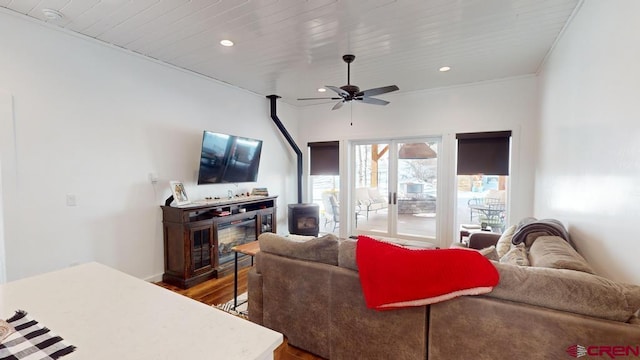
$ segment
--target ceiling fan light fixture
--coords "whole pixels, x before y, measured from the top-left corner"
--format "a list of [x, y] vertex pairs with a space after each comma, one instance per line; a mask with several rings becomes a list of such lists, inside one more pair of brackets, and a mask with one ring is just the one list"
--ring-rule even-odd
[[439, 70], [441, 72], [447, 72], [451, 70], [451, 67], [447, 66], [442, 66], [444, 67], [440, 67]]
[[233, 41], [226, 39], [224, 39], [220, 41], [220, 43], [222, 46], [229, 47], [234, 46], [234, 45]]

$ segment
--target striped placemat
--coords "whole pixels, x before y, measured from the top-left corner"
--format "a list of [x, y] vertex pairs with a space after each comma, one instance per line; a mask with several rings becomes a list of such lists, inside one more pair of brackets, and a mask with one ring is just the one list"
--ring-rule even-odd
[[59, 336], [29, 317], [25, 311], [18, 310], [11, 318], [0, 322], [0, 360], [42, 360], [57, 359], [74, 351], [77, 348], [67, 343]]

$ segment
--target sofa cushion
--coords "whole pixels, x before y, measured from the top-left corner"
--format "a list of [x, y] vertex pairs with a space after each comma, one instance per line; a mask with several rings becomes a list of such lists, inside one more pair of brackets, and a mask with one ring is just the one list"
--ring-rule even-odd
[[592, 274], [596, 273], [586, 261], [576, 250], [572, 248], [570, 244], [560, 237], [554, 236], [541, 236], [533, 243], [529, 250], [529, 258], [532, 266], [562, 269], [566, 269], [580, 271]]
[[493, 262], [500, 274], [500, 282], [487, 296], [518, 302], [605, 319], [624, 322], [629, 320], [640, 307], [640, 286], [618, 283], [599, 276], [571, 270], [536, 267], [523, 267], [498, 263]]
[[338, 248], [339, 242], [337, 237], [332, 234], [328, 234], [321, 237], [311, 239], [303, 242], [290, 240], [284, 237], [271, 233], [262, 233], [259, 237], [260, 250], [266, 252], [291, 258], [313, 261], [333, 265], [338, 265]]

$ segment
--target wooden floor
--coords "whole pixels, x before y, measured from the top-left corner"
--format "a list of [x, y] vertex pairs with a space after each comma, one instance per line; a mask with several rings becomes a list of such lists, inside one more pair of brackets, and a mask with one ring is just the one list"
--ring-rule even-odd
[[[233, 298], [234, 277], [233, 274], [219, 279], [213, 279], [194, 286], [188, 289], [182, 289], [162, 282], [156, 283], [158, 285], [208, 305], [213, 305], [225, 303]], [[285, 341], [274, 353], [274, 360], [320, 360], [324, 359], [289, 345], [285, 337]], [[247, 291], [247, 275], [250, 268], [244, 268], [239, 271], [238, 278], [238, 295]]]

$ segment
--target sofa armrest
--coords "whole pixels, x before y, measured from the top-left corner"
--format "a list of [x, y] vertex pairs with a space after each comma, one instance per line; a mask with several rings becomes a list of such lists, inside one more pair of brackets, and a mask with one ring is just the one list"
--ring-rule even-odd
[[469, 239], [469, 243], [468, 247], [473, 249], [480, 250], [497, 244], [498, 239], [500, 238], [501, 234], [485, 231], [480, 231], [482, 232], [477, 232], [470, 234]]

